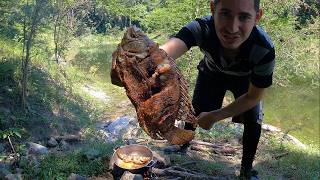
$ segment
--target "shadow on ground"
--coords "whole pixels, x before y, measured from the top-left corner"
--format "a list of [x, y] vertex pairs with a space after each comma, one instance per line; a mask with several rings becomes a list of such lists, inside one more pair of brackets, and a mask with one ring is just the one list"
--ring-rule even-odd
[[76, 133], [84, 126], [90, 123], [90, 117], [84, 101], [79, 97], [75, 97], [69, 93], [72, 89], [69, 87], [65, 87], [51, 78], [44, 70], [33, 66], [30, 67], [30, 71], [28, 83], [27, 114], [21, 108], [20, 87], [17, 75], [19, 73], [19, 65], [17, 60], [6, 60], [4, 61], [0, 61], [0, 97], [0, 129], [3, 130], [7, 128], [17, 127], [25, 130], [26, 135], [34, 140], [42, 140], [55, 135], [71, 134]]

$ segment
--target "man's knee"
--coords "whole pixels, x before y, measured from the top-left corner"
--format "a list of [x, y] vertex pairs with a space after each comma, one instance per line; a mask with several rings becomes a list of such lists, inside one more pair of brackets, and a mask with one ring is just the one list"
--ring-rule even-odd
[[244, 123], [242, 124], [251, 123], [257, 123], [261, 125], [262, 125], [263, 117], [263, 115], [262, 102], [259, 102], [259, 104], [245, 112], [239, 115], [233, 117], [232, 120], [233, 122], [238, 123]]

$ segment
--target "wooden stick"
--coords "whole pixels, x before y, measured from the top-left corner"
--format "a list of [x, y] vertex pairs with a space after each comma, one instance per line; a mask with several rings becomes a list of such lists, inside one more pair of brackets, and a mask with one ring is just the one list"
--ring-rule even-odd
[[222, 146], [220, 145], [219, 145], [207, 142], [196, 140], [192, 140], [190, 143], [190, 144], [201, 145], [207, 146], [215, 148], [219, 148]]
[[280, 158], [289, 154], [289, 152], [286, 152], [279, 154], [274, 157], [276, 159], [280, 159]]
[[55, 136], [54, 138], [58, 141], [64, 140], [67, 141], [72, 142], [76, 141], [80, 141], [81, 140], [81, 136], [79, 135], [66, 135], [62, 136]]
[[190, 173], [195, 174], [200, 174], [198, 172], [190, 170], [177, 166], [171, 166], [170, 169], [181, 171]]
[[192, 145], [191, 148], [191, 150], [201, 151], [213, 153], [220, 154], [235, 154], [237, 152], [237, 148], [229, 147], [225, 147], [221, 146], [223, 147], [212, 148], [201, 145]]
[[200, 151], [214, 153], [216, 153], [217, 155], [218, 151], [217, 152], [214, 148], [210, 148], [200, 145], [192, 145], [191, 148], [191, 150]]
[[219, 178], [216, 178], [204, 175], [198, 174], [194, 174], [186, 172], [179, 171], [175, 170], [172, 170], [169, 168], [164, 169], [152, 168], [152, 172], [159, 176], [169, 176], [182, 177], [184, 179], [206, 179], [211, 180], [211, 179], [215, 180]]

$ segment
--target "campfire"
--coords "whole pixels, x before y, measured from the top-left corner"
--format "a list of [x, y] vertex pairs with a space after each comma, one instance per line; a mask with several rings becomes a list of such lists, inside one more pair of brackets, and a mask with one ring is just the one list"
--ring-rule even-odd
[[[156, 152], [151, 151], [147, 146], [140, 145], [136, 144], [132, 144], [116, 148], [114, 153], [110, 161], [110, 166], [112, 170], [112, 174], [114, 179], [133, 179], [135, 178], [147, 180], [166, 179], [166, 180], [181, 179], [226, 179], [222, 177], [212, 177], [199, 172], [194, 171], [189, 169], [188, 167], [196, 165], [197, 162], [195, 161], [186, 162], [178, 165], [177, 164], [173, 165], [169, 163], [166, 164], [164, 158]], [[235, 153], [236, 149], [229, 148], [224, 145], [222, 146], [205, 142], [199, 141], [191, 141], [191, 150], [196, 151], [209, 151], [215, 153], [225, 153], [223, 154]], [[133, 158], [130, 161], [130, 157], [151, 157], [146, 162], [142, 162], [131, 166], [124, 165], [122, 162], [131, 163]], [[125, 157], [126, 159], [121, 159]]]

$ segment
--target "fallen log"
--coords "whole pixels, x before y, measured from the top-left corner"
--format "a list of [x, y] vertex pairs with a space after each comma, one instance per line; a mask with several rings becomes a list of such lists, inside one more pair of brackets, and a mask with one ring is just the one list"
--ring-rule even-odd
[[200, 173], [190, 170], [177, 166], [172, 166], [169, 168], [168, 169], [178, 170], [179, 171], [186, 172], [194, 174], [198, 174]]
[[274, 158], [278, 160], [279, 159], [289, 154], [289, 152], [285, 152], [274, 156]]
[[69, 142], [74, 142], [79, 141], [81, 140], [81, 136], [79, 135], [65, 135], [61, 136], [57, 136], [53, 137], [58, 141], [62, 141], [63, 140]]
[[212, 153], [216, 153], [216, 154], [219, 152], [214, 149], [215, 148], [210, 148], [206, 146], [200, 145], [191, 145], [190, 149], [192, 150], [206, 152]]
[[226, 146], [226, 147], [221, 146], [221, 147], [214, 148], [201, 145], [192, 145], [191, 148], [191, 150], [207, 152], [218, 154], [235, 154], [237, 152], [238, 148], [230, 147]]
[[189, 143], [192, 145], [201, 145], [208, 146], [214, 148], [218, 148], [222, 146], [222, 145], [215, 144], [207, 142], [197, 140], [193, 140]]
[[168, 176], [164, 176], [162, 177], [158, 177], [155, 179], [160, 180], [181, 180], [184, 178], [180, 177]]
[[170, 168], [163, 169], [153, 168], [152, 169], [152, 173], [156, 174], [156, 175], [161, 177], [162, 176], [169, 176], [180, 177], [184, 179], [191, 179], [208, 180], [215, 180], [220, 178], [211, 177], [206, 175], [199, 174], [195, 174], [187, 172], [182, 171], [174, 170]]

